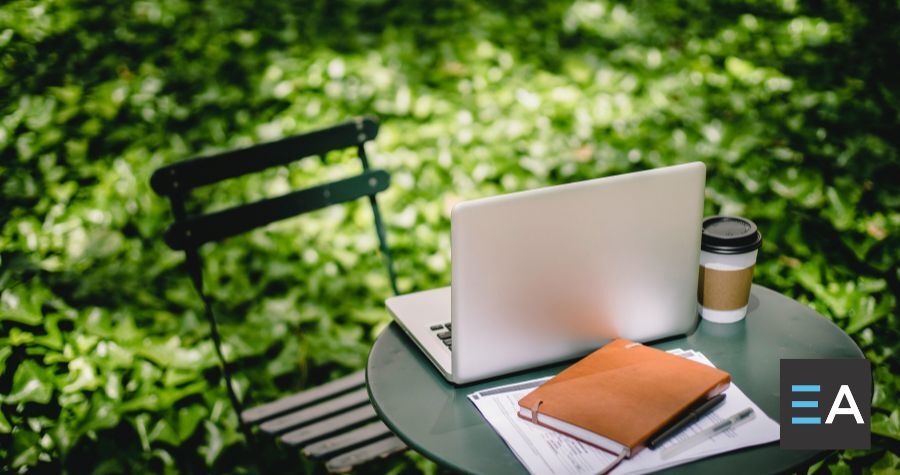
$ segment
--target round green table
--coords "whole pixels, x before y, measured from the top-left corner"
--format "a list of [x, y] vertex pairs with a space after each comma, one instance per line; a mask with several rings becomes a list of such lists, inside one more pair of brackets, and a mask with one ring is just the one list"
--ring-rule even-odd
[[[524, 467], [468, 400], [467, 395], [478, 390], [555, 374], [568, 366], [570, 362], [463, 386], [456, 386], [446, 381], [396, 323], [391, 323], [377, 339], [370, 353], [367, 366], [367, 379], [371, 401], [384, 422], [410, 447], [449, 469], [472, 473], [525, 473]], [[864, 358], [861, 350], [845, 333], [830, 321], [806, 306], [762, 286], [753, 285], [748, 315], [743, 321], [732, 324], [717, 324], [701, 320], [691, 335], [656, 342], [651, 345], [661, 349], [685, 348], [701, 351], [718, 367], [730, 373], [734, 382], [775, 421], [779, 421], [779, 360], [785, 358]], [[671, 473], [765, 473], [784, 472], [809, 464], [826, 455], [828, 451], [781, 450], [776, 442], [724, 454], [669, 469]]]

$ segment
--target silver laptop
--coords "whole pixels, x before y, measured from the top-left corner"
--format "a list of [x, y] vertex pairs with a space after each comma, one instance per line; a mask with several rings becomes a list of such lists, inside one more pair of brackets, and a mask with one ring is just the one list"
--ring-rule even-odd
[[385, 302], [391, 314], [450, 382], [462, 384], [581, 356], [617, 337], [643, 342], [689, 332], [697, 322], [696, 298], [705, 179], [705, 164], [697, 162], [464, 202], [455, 206], [451, 216], [452, 286], [392, 297]]

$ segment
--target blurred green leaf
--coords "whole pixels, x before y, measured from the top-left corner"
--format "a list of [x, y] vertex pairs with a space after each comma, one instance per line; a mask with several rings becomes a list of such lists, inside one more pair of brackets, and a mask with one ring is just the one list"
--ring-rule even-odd
[[880, 475], [895, 474], [900, 470], [900, 456], [897, 455], [889, 451], [886, 451], [883, 457], [872, 465], [872, 473]]
[[8, 345], [6, 341], [0, 340], [0, 357], [0, 374], [4, 373], [6, 369], [6, 361], [12, 353], [12, 348]]
[[175, 430], [167, 418], [163, 418], [158, 420], [151, 430], [148, 435], [151, 442], [160, 441], [175, 446], [179, 444], [180, 440]]
[[33, 360], [24, 360], [17, 369], [14, 376], [12, 388], [10, 392], [4, 399], [4, 403], [9, 404], [15, 404], [25, 402], [32, 402], [40, 404], [47, 404], [51, 400], [53, 393], [52, 376], [45, 369], [41, 367]]
[[829, 206], [823, 212], [825, 216], [829, 219], [836, 229], [841, 231], [850, 229], [855, 222], [856, 218], [856, 205], [861, 195], [859, 188], [855, 184], [849, 183], [840, 190], [834, 187], [827, 187], [825, 193]]
[[875, 298], [870, 296], [860, 297], [854, 307], [850, 312], [850, 321], [846, 328], [847, 333], [851, 335], [869, 326], [890, 314], [894, 311], [896, 304], [896, 298], [892, 295], [886, 294], [880, 302], [876, 302]]
[[200, 451], [207, 466], [212, 466], [212, 465], [221, 453], [224, 447], [223, 435], [218, 427], [210, 421], [204, 421], [204, 426], [206, 430], [206, 443], [200, 447]]
[[881, 413], [874, 413], [872, 416], [872, 421], [871, 425], [873, 433], [899, 440], [900, 440], [900, 410], [896, 409], [888, 415]]
[[12, 467], [16, 468], [35, 465], [38, 461], [41, 453], [41, 448], [39, 442], [40, 434], [27, 430], [19, 430], [12, 433], [12, 453], [15, 454], [11, 464]]
[[79, 429], [81, 433], [87, 433], [105, 429], [110, 429], [114, 427], [119, 423], [120, 417], [116, 402], [106, 399], [99, 393], [94, 393], [90, 400], [90, 408]]
[[836, 463], [828, 465], [828, 469], [831, 475], [852, 475], [852, 470], [848, 464], [844, 460], [840, 460]]
[[0, 411], [0, 433], [4, 434], [8, 434], [12, 431], [12, 427], [5, 415]]
[[173, 336], [160, 343], [156, 343], [146, 342], [142, 347], [137, 350], [138, 353], [162, 367], [185, 368], [204, 368], [212, 366], [216, 364], [212, 350], [208, 343], [191, 348], [184, 348], [181, 344], [181, 339], [177, 336]]
[[95, 367], [86, 358], [77, 358], [69, 362], [69, 372], [65, 386], [61, 387], [62, 392], [67, 393], [86, 390], [92, 390], [97, 388], [101, 382], [97, 376]]
[[18, 322], [27, 325], [35, 326], [40, 324], [43, 318], [40, 309], [40, 295], [36, 293], [24, 293], [30, 290], [34, 290], [34, 286], [30, 289], [20, 286], [14, 289], [7, 289], [0, 293], [0, 320], [6, 320]]
[[177, 412], [178, 416], [178, 443], [184, 442], [186, 440], [194, 433], [200, 421], [204, 419], [207, 416], [208, 412], [203, 406], [193, 405]]
[[145, 392], [122, 402], [119, 407], [119, 412], [146, 411], [159, 411], [172, 406], [176, 402], [186, 397], [201, 393], [208, 387], [205, 381], [197, 381], [184, 387], [166, 388], [150, 392]]
[[284, 375], [296, 371], [300, 364], [302, 355], [300, 351], [300, 346], [295, 338], [286, 338], [284, 346], [277, 356], [269, 361], [266, 366], [266, 373], [275, 377]]
[[874, 387], [874, 391], [872, 403], [873, 407], [889, 410], [898, 407], [898, 397], [900, 397], [900, 378], [894, 375], [889, 368], [885, 366], [873, 368]]

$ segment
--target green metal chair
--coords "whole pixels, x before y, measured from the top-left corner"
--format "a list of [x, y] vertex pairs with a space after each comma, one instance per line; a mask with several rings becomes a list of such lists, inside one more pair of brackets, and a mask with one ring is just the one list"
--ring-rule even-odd
[[[326, 459], [326, 469], [335, 472], [346, 471], [358, 464], [407, 448], [378, 418], [368, 398], [363, 371], [267, 404], [244, 410], [232, 386], [231, 371], [221, 352], [221, 339], [209, 298], [203, 288], [203, 263], [199, 248], [206, 243], [215, 242], [274, 222], [331, 206], [367, 197], [373, 212], [375, 229], [393, 291], [397, 293], [396, 279], [376, 195], [388, 188], [391, 176], [384, 170], [370, 169], [364, 144], [377, 136], [378, 124], [375, 119], [361, 117], [332, 127], [246, 148], [180, 162], [160, 168], [151, 176], [151, 185], [155, 192], [169, 199], [175, 220], [165, 234], [165, 241], [173, 250], [185, 251], [187, 271], [202, 300], [231, 404], [240, 417], [241, 427], [248, 441], [252, 440], [251, 427], [256, 426], [259, 432], [276, 437], [286, 446], [299, 449], [307, 456]], [[359, 175], [207, 214], [187, 215], [185, 204], [193, 189], [313, 156], [325, 156], [329, 151], [356, 147], [363, 171]]]

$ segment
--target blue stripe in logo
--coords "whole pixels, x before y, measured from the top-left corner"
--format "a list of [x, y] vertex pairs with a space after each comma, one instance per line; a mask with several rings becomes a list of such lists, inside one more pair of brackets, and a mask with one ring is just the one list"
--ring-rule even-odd
[[791, 423], [797, 425], [806, 425], [821, 424], [821, 417], [791, 417]]
[[791, 400], [791, 408], [818, 408], [818, 401], [814, 400]]
[[820, 392], [820, 385], [791, 385], [791, 392]]

